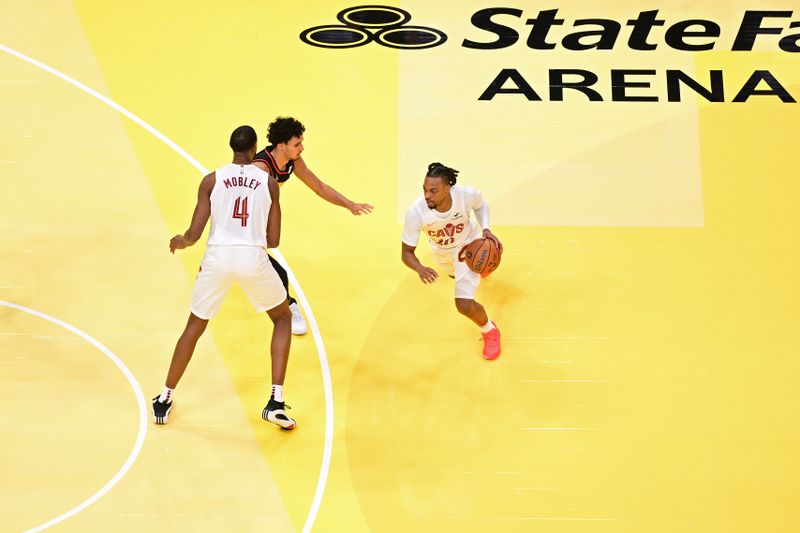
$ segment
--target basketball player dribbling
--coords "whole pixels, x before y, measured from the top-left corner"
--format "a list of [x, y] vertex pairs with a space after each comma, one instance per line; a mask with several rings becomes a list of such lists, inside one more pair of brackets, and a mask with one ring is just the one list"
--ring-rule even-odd
[[[436, 262], [447, 271], [450, 277], [455, 279], [455, 304], [458, 312], [470, 319], [480, 328], [484, 345], [482, 355], [487, 360], [497, 359], [501, 351], [499, 330], [494, 322], [490, 320], [483, 306], [474, 299], [481, 276], [473, 271], [463, 262], [458, 260], [458, 253], [465, 245], [482, 236], [493, 241], [502, 253], [502, 245], [489, 228], [489, 206], [479, 191], [470, 186], [456, 186], [458, 171], [438, 163], [430, 163], [423, 185], [423, 195], [416, 200], [407, 211], [402, 239], [401, 258], [404, 264], [416, 272], [424, 284], [434, 283], [439, 276], [435, 269], [423, 266], [414, 254], [422, 231], [427, 236]], [[473, 211], [478, 224], [470, 218]]]
[[271, 346], [272, 389], [269, 401], [262, 411], [262, 418], [288, 430], [296, 426], [295, 421], [286, 415], [283, 397], [283, 388], [291, 340], [291, 313], [283, 283], [271, 264], [265, 248], [279, 246], [281, 226], [281, 216], [278, 185], [268, 174], [251, 164], [257, 149], [257, 134], [251, 126], [240, 126], [231, 134], [230, 145], [234, 153], [232, 162], [205, 176], [200, 184], [197, 202], [189, 228], [184, 234], [173, 237], [170, 242], [170, 252], [191, 246], [199, 239], [210, 216], [211, 226], [206, 251], [195, 283], [188, 322], [175, 348], [162, 393], [151, 401], [155, 424], [166, 424], [173, 406], [174, 390], [191, 360], [196, 344], [205, 330], [209, 320], [216, 314], [230, 286], [236, 281], [258, 312], [266, 312], [273, 323]]
[[[329, 185], [320, 180], [306, 164], [301, 155], [304, 150], [303, 144], [305, 127], [297, 120], [291, 117], [277, 117], [268, 127], [267, 137], [269, 145], [257, 153], [254, 159], [254, 165], [270, 174], [281, 186], [295, 173], [300, 180], [320, 197], [332, 204], [346, 208], [354, 215], [370, 214], [373, 208], [370, 204], [353, 202]], [[303, 335], [308, 331], [296, 300], [289, 294], [289, 302], [292, 313], [292, 334]], [[270, 256], [270, 260], [281, 278], [288, 294], [288, 275], [283, 267]]]

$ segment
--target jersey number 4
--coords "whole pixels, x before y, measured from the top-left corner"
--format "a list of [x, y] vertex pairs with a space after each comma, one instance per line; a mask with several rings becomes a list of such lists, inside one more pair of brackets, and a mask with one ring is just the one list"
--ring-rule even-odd
[[248, 212], [248, 197], [238, 197], [235, 201], [232, 218], [236, 219], [240, 219], [242, 228], [247, 226], [247, 220], [250, 216]]

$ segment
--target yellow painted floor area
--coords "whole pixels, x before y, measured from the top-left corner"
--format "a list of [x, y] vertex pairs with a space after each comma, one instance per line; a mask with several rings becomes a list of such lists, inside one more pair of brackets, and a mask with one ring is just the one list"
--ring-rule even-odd
[[[377, 531], [707, 532], [794, 531], [800, 529], [797, 394], [800, 305], [800, 194], [794, 157], [799, 107], [760, 96], [744, 104], [684, 102], [677, 108], [655, 107], [651, 120], [598, 103], [594, 137], [546, 152], [535, 170], [537, 129], [514, 125], [513, 153], [521, 162], [514, 179], [514, 158], [484, 138], [501, 130], [475, 121], [477, 145], [472, 147], [457, 97], [440, 106], [448, 92], [434, 82], [442, 51], [455, 54], [460, 40], [442, 7], [403, 1], [415, 24], [449, 28], [451, 40], [442, 48], [405, 53], [369, 44], [355, 54], [309, 47], [296, 38], [305, 27], [333, 23], [344, 5], [317, 0], [304, 7], [248, 1], [230, 5], [37, 0], [0, 2], [0, 44], [31, 57], [108, 97], [155, 128], [209, 169], [229, 162], [228, 135], [239, 124], [252, 124], [262, 137], [276, 115], [294, 115], [307, 125], [304, 159], [319, 176], [353, 200], [372, 203], [376, 212], [363, 218], [322, 202], [295, 177], [280, 190], [284, 221], [281, 248], [311, 305], [330, 367], [333, 412], [327, 412], [322, 357], [311, 334], [293, 340], [285, 393], [299, 428], [284, 433], [259, 418], [269, 388], [269, 320], [254, 313], [242, 292], [233, 289], [203, 338], [178, 389], [169, 425], [156, 427], [149, 416], [141, 449], [137, 390], [105, 353], [69, 329], [18, 308], [39, 311], [96, 339], [128, 367], [146, 402], [161, 389], [175, 342], [184, 324], [203, 245], [171, 256], [167, 241], [188, 225], [202, 172], [145, 128], [51, 72], [0, 49], [0, 475], [0, 531], [26, 531], [47, 523], [104, 492], [54, 527], [64, 531]], [[481, 359], [478, 329], [456, 313], [448, 278], [426, 287], [399, 261], [402, 207], [434, 159], [463, 170], [458, 179], [486, 191], [505, 251], [500, 269], [480, 285], [477, 298], [503, 331], [503, 355], [493, 363]], [[570, 212], [569, 189], [552, 186], [560, 172], [580, 185], [579, 168], [606, 169], [638, 144], [662, 158], [653, 173], [657, 193], [614, 183], [615, 199], [579, 218], [592, 198], [581, 195]], [[748, 55], [710, 54], [695, 59], [697, 71], [720, 67], [742, 74], [773, 64], [789, 92], [800, 97], [800, 62], [792, 54], [760, 52]], [[544, 120], [578, 121], [587, 108], [545, 106]], [[651, 144], [660, 130], [678, 137], [674, 158]], [[681, 175], [681, 192], [664, 201], [669, 161]], [[540, 192], [565, 202], [538, 216], [532, 208]], [[413, 80], [431, 86], [415, 111]], [[333, 416], [329, 469], [324, 468], [325, 432]], [[626, 1], [613, 10], [616, 18], [641, 10]], [[590, 222], [617, 215], [640, 224]], [[685, 16], [693, 10], [677, 0], [665, 4]], [[499, 117], [518, 112], [506, 102], [496, 108]], [[614, 136], [604, 129], [616, 118], [624, 122]], [[426, 244], [420, 243], [422, 262], [432, 263]], [[446, 113], [459, 117], [448, 133]], [[134, 462], [115, 479], [133, 450]], [[732, 1], [736, 9], [760, 6]], [[468, 14], [487, 6], [469, 3]], [[528, 107], [520, 121], [538, 112]]]

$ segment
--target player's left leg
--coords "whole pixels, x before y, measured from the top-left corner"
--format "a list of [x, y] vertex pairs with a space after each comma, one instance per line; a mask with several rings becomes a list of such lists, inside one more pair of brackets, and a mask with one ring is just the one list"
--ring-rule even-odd
[[291, 341], [291, 331], [290, 327], [291, 319], [291, 312], [288, 306], [288, 301], [284, 301], [279, 305], [267, 311], [267, 313], [273, 323], [273, 332], [270, 349], [271, 359], [272, 384], [283, 386], [285, 379]]
[[474, 299], [481, 277], [467, 267], [465, 263], [458, 261], [454, 263], [455, 281], [455, 304], [458, 311], [471, 320], [480, 328], [484, 345], [482, 354], [485, 359], [490, 360], [496, 359], [500, 354], [501, 349], [500, 342], [500, 332], [495, 323], [490, 320], [483, 306]]
[[292, 316], [292, 325], [291, 323], [292, 334], [297, 335], [303, 335], [307, 333], [307, 325], [300, 311], [299, 305], [295, 299], [289, 294], [289, 281], [287, 272], [280, 263], [271, 256], [268, 257], [273, 267], [278, 274], [286, 290], [288, 297], [288, 301]]
[[500, 332], [495, 323], [489, 320], [488, 316], [483, 306], [479, 303], [472, 299], [460, 298], [455, 298], [456, 307], [460, 313], [470, 319], [480, 328], [484, 345], [482, 354], [485, 359], [490, 360], [496, 359], [500, 354], [501, 350], [500, 337]]
[[473, 299], [461, 298], [455, 298], [455, 304], [458, 312], [471, 320], [480, 327], [488, 322], [488, 317], [484, 308], [482, 305]]
[[291, 312], [288, 305], [288, 301], [285, 301], [278, 306], [271, 309], [267, 312], [274, 325], [271, 346], [271, 359], [272, 387], [270, 399], [262, 411], [262, 418], [279, 426], [283, 429], [290, 430], [296, 428], [296, 421], [287, 415], [285, 410], [290, 407], [283, 402], [283, 389], [288, 361], [291, 338]]
[[243, 290], [258, 312], [266, 311], [273, 324], [273, 331], [270, 350], [272, 382], [271, 393], [269, 401], [262, 411], [262, 419], [279, 425], [282, 429], [293, 429], [297, 423], [286, 415], [283, 399], [283, 387], [287, 369], [292, 332], [292, 315], [285, 290], [274, 267], [269, 265], [274, 261], [270, 256], [268, 261], [266, 255], [261, 248], [242, 252], [243, 253], [252, 253], [255, 266], [249, 276], [240, 276], [239, 282]]

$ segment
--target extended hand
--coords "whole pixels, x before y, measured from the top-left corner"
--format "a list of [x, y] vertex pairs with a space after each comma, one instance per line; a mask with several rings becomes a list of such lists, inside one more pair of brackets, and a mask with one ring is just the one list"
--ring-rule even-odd
[[483, 237], [488, 239], [494, 242], [498, 249], [501, 254], [503, 252], [503, 248], [502, 244], [499, 240], [489, 229], [485, 229], [484, 231], [483, 229]]
[[422, 282], [428, 284], [434, 283], [438, 277], [438, 273], [433, 269], [428, 267], [420, 266], [417, 272]]
[[183, 249], [191, 245], [185, 238], [183, 234], [177, 235], [173, 237], [170, 241], [170, 252], [173, 253], [177, 249]]
[[364, 203], [352, 203], [348, 208], [354, 216], [355, 215], [370, 214], [374, 208], [372, 205]]

